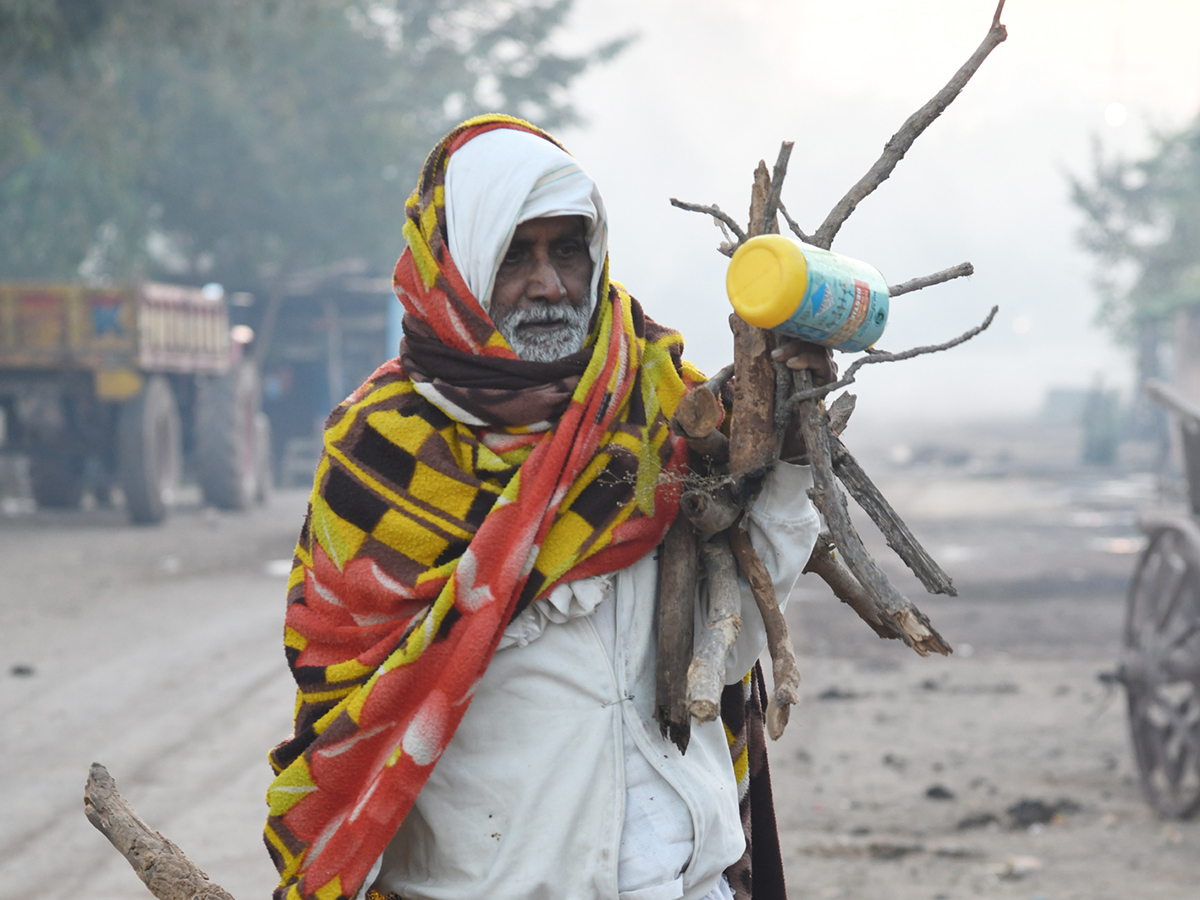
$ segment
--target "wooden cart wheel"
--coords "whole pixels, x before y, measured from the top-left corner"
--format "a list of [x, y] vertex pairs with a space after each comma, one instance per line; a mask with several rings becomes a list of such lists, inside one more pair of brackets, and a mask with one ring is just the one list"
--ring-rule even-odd
[[1138, 563], [1130, 589], [1124, 637], [1123, 676], [1127, 691], [1132, 741], [1145, 795], [1152, 806], [1165, 818], [1187, 818], [1200, 811], [1200, 565], [1200, 547], [1193, 546], [1185, 533], [1173, 527], [1156, 531]]

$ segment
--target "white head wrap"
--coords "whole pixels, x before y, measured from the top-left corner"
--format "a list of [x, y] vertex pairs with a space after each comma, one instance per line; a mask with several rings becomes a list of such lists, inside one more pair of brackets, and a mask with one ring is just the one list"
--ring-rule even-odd
[[450, 156], [445, 179], [445, 203], [449, 251], [466, 284], [485, 310], [489, 310], [495, 277], [518, 224], [540, 217], [580, 215], [588, 219], [587, 237], [593, 269], [590, 295], [594, 304], [607, 247], [607, 222], [604, 206], [595, 183], [571, 156], [546, 139], [525, 131], [501, 127], [475, 137]]

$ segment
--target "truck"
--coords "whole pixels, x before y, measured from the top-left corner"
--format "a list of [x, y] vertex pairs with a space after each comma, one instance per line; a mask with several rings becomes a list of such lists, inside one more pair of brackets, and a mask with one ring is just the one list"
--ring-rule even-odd
[[232, 327], [224, 291], [217, 284], [200, 288], [147, 281], [115, 286], [34, 282], [0, 283], [0, 451], [27, 457], [30, 488], [39, 507], [75, 508], [89, 489], [100, 503], [111, 501], [118, 488], [131, 521], [152, 524], [163, 520], [176, 501], [184, 471], [192, 472], [207, 503], [221, 509], [242, 509], [265, 498], [270, 488], [270, 426], [261, 409], [260, 379], [251, 348], [254, 334], [246, 325]]

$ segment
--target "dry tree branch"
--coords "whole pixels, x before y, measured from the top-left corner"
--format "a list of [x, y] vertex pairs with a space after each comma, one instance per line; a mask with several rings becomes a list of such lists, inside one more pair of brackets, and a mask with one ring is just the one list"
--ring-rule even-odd
[[884, 536], [889, 546], [918, 578], [929, 592], [958, 596], [950, 577], [923, 547], [873, 482], [830, 427], [831, 460], [834, 472], [858, 504], [865, 510]]
[[776, 230], [775, 224], [777, 211], [780, 205], [780, 198], [782, 187], [794, 142], [786, 141], [781, 144], [779, 153], [771, 175], [770, 187], [763, 211], [763, 232]]
[[812, 236], [806, 234], [801, 228], [795, 220], [791, 217], [783, 203], [779, 201], [778, 208], [780, 213], [784, 218], [792, 232], [803, 242], [812, 244]]
[[767, 731], [772, 740], [778, 740], [787, 725], [791, 707], [799, 702], [800, 673], [793, 644], [789, 636], [786, 620], [778, 604], [773, 584], [767, 569], [755, 550], [748, 534], [741, 526], [735, 524], [726, 532], [738, 567], [749, 583], [765, 627], [770, 657], [772, 661], [774, 687], [766, 712]]
[[655, 714], [662, 736], [669, 739], [685, 754], [690, 739], [690, 716], [687, 709], [687, 672], [691, 662], [694, 634], [694, 613], [698, 574], [698, 539], [691, 523], [680, 515], [669, 528], [662, 545], [659, 568], [657, 622], [657, 659]]
[[[850, 571], [865, 591], [877, 617], [899, 630], [905, 643], [923, 656], [933, 652], [948, 654], [952, 650], [916, 606], [896, 589], [869, 553], [851, 522], [845, 496], [838, 487], [834, 476], [830, 436], [825, 424], [826, 416], [820, 399], [810, 399], [801, 402], [797, 413], [808, 453], [814, 488], [810, 492], [814, 505], [821, 512]], [[812, 372], [804, 370], [793, 373], [800, 394], [812, 386]]]
[[920, 346], [896, 353], [877, 351], [868, 351], [866, 356], [861, 357], [852, 364], [838, 381], [818, 387], [813, 387], [797, 391], [788, 398], [788, 404], [821, 398], [854, 382], [857, 371], [867, 364], [907, 360], [919, 356], [951, 349], [973, 338], [989, 327], [998, 311], [998, 306], [994, 306], [982, 323], [953, 339], [940, 344]]
[[840, 228], [854, 211], [858, 204], [886, 180], [917, 138], [948, 106], [957, 96], [993, 50], [1007, 38], [1007, 30], [999, 20], [1004, 7], [1004, 0], [1000, 0], [990, 28], [982, 43], [970, 58], [935, 96], [909, 118], [888, 141], [881, 156], [871, 168], [847, 193], [830, 212], [813, 237], [812, 244], [825, 249], [829, 249]]
[[88, 819], [110, 842], [129, 863], [151, 893], [159, 900], [233, 900], [230, 894], [216, 884], [171, 841], [147, 825], [119, 792], [113, 779], [103, 765], [92, 763], [84, 795], [84, 808]]
[[689, 712], [700, 722], [714, 721], [720, 710], [720, 699], [725, 679], [726, 659], [736, 640], [741, 627], [741, 596], [733, 554], [726, 535], [718, 534], [699, 548], [708, 584], [708, 608], [705, 627], [688, 671], [687, 701]]
[[973, 264], [969, 262], [964, 263], [945, 269], [927, 276], [915, 278], [888, 288], [889, 297], [894, 297], [962, 277], [968, 277], [974, 274]]
[[713, 217], [716, 221], [725, 225], [737, 236], [739, 244], [747, 239], [746, 233], [736, 221], [715, 204], [708, 206], [681, 201], [675, 198], [670, 198], [671, 205], [684, 210], [702, 213]]
[[817, 574], [832, 590], [837, 598], [846, 604], [883, 639], [903, 639], [903, 633], [890, 621], [880, 617], [869, 595], [855, 577], [835, 555], [836, 548], [832, 536], [827, 532], [822, 532], [818, 537], [808, 562], [802, 572]]

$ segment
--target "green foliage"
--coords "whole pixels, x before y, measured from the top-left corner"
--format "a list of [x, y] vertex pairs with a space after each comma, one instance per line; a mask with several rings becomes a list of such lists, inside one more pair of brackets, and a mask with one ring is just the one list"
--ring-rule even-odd
[[591, 64], [620, 51], [620, 41], [581, 56], [556, 55], [547, 44], [574, 1], [490, 0], [257, 0], [0, 0], [0, 278], [93, 276], [123, 278], [139, 274], [196, 282], [217, 280], [234, 289], [262, 291], [282, 273], [356, 257], [385, 272], [401, 248], [402, 209], [425, 151], [456, 121], [489, 109], [510, 111], [551, 127], [574, 118], [565, 87]]
[[1100, 318], [1121, 338], [1130, 341], [1149, 330], [1155, 332], [1178, 308], [1200, 304], [1200, 121], [1178, 133], [1156, 136], [1154, 151], [1142, 160], [1106, 160], [1096, 146], [1094, 183], [1088, 186], [1075, 179], [1072, 185], [1072, 200], [1087, 216], [1080, 235], [1083, 245], [1096, 256], [1102, 268], [1099, 283], [1103, 298]]

